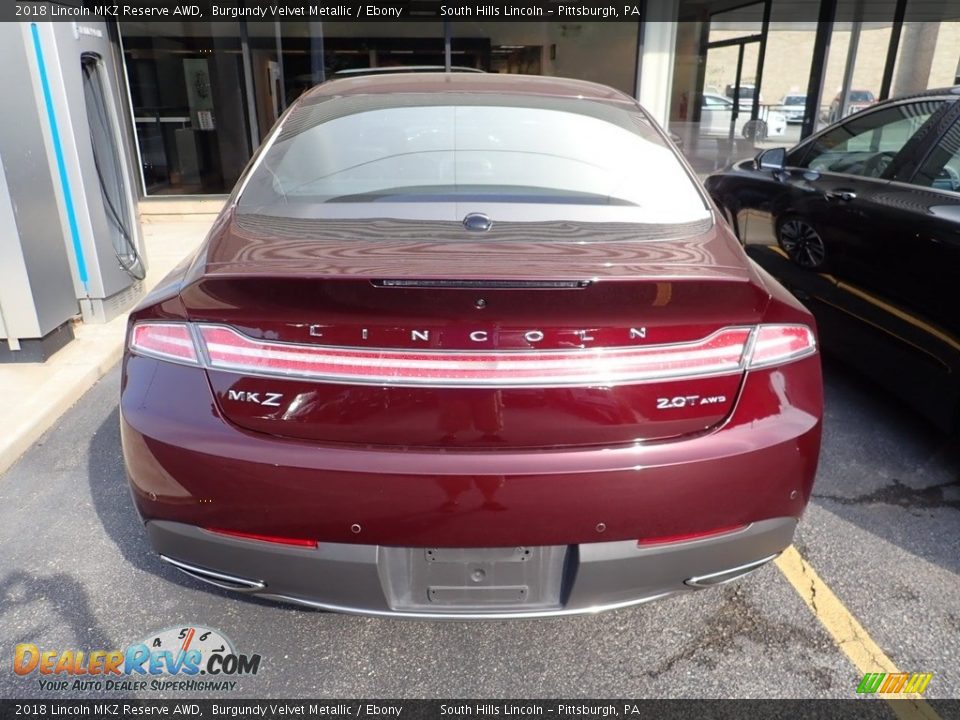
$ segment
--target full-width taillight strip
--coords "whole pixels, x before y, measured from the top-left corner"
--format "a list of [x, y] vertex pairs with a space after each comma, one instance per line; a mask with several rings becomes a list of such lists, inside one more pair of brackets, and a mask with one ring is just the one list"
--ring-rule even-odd
[[656, 346], [551, 350], [492, 351], [373, 349], [297, 344], [254, 339], [226, 326], [201, 324], [194, 327], [205, 352], [201, 355], [193, 345], [190, 325], [161, 322], [142, 322], [133, 328], [131, 351], [177, 362], [205, 364], [208, 368], [247, 374], [306, 378], [330, 383], [406, 386], [471, 387], [546, 387], [627, 385], [667, 379], [719, 375], [785, 362], [816, 352], [813, 332], [803, 325], [762, 325], [758, 327], [729, 327], [695, 342]]
[[667, 346], [592, 349], [511, 351], [371, 350], [339, 347], [299, 345], [255, 340], [225, 326], [199, 326], [210, 367], [244, 373], [297, 376], [350, 384], [424, 385], [473, 387], [617, 385], [643, 382], [657, 379], [735, 372], [740, 369], [745, 346], [750, 336], [750, 328], [732, 328], [720, 331], [701, 341]]

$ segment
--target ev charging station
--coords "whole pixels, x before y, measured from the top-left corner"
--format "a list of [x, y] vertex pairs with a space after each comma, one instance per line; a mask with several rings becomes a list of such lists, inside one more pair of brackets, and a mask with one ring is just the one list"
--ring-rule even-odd
[[0, 342], [0, 361], [42, 361], [73, 338], [71, 320], [79, 313], [85, 322], [107, 322], [129, 308], [141, 294], [146, 263], [137, 212], [132, 143], [122, 117], [125, 94], [122, 71], [111, 44], [111, 29], [104, 21], [0, 23], [0, 84], [6, 95], [0, 106], [0, 155]]

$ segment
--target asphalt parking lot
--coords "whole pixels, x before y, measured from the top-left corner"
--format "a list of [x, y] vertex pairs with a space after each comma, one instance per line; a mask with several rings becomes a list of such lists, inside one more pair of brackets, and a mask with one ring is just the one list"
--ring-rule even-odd
[[[230, 596], [200, 584], [164, 566], [152, 555], [128, 495], [119, 441], [117, 407], [119, 372], [115, 367], [0, 479], [0, 696], [10, 698], [57, 696], [39, 687], [36, 674], [21, 678], [10, 670], [14, 645], [29, 642], [48, 650], [121, 648], [163, 628], [195, 624], [220, 629], [244, 652], [261, 654], [260, 674], [239, 679], [235, 697], [810, 697], [851, 698], [862, 675], [776, 566], [770, 565], [741, 583], [599, 616], [531, 621], [435, 623], [373, 619], [328, 614]], [[900, 671], [934, 673], [926, 697], [960, 698], [960, 446], [844, 368], [828, 363], [824, 449], [813, 501], [797, 535], [796, 547]], [[163, 693], [143, 692], [139, 697], [163, 697]], [[62, 696], [96, 697], [69, 691]]]

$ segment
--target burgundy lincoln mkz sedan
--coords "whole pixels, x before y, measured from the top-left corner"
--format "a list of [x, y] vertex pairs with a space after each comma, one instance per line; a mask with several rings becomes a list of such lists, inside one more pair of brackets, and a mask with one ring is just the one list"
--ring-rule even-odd
[[306, 93], [283, 115], [246, 171], [202, 247], [152, 292], [131, 315], [121, 398], [123, 447], [132, 493], [152, 544], [164, 562], [212, 585], [327, 610], [419, 618], [537, 617], [612, 609], [733, 580], [765, 564], [787, 547], [810, 495], [820, 447], [823, 387], [812, 315], [748, 258], [674, 147], [635, 100], [607, 87], [575, 80], [501, 75], [422, 73], [334, 80]]

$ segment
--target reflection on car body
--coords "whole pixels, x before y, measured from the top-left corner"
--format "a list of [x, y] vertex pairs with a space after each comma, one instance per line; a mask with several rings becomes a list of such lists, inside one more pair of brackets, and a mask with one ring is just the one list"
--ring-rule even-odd
[[946, 429], [957, 427], [960, 404], [960, 307], [956, 296], [960, 281], [960, 87], [881, 103], [826, 129], [788, 151], [780, 168], [764, 153], [755, 160], [742, 161], [706, 179], [707, 188], [732, 221], [749, 255], [794, 291], [817, 315], [826, 351], [839, 354]]

